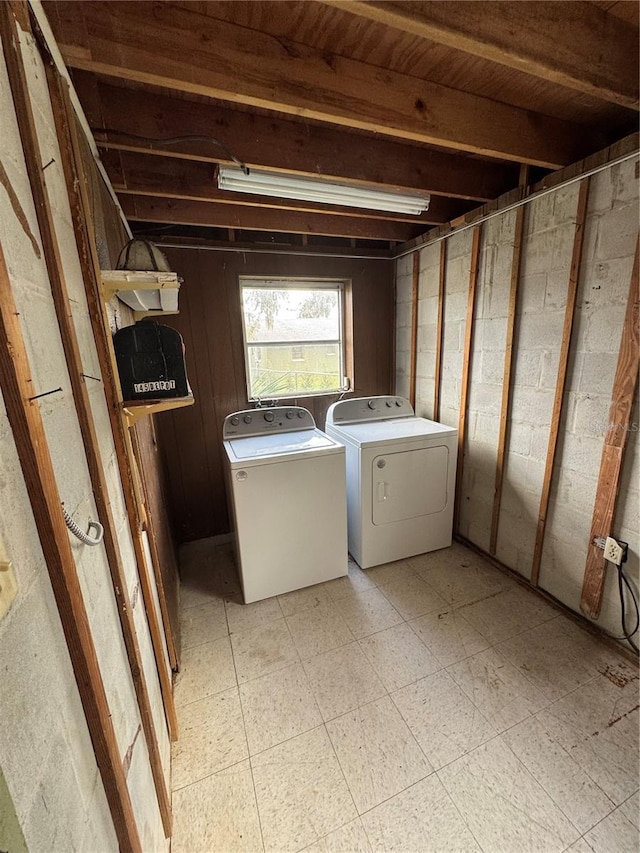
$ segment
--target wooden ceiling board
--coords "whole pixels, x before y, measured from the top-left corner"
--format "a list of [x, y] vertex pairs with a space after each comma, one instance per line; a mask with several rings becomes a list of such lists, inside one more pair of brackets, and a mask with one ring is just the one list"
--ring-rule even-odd
[[[360, 17], [345, 10], [314, 1], [301, 3], [290, 0], [247, 0], [247, 2], [207, 2], [204, 14], [208, 17], [268, 33], [276, 37], [361, 61], [368, 64], [431, 81], [551, 116], [587, 125], [614, 119], [620, 124], [620, 107], [554, 83], [534, 78], [528, 74], [403, 31]], [[202, 4], [176, 2], [171, 5], [192, 11], [202, 10]], [[489, 9], [496, 4], [475, 0], [474, 5], [483, 5]], [[520, 2], [515, 7], [528, 4]]]
[[285, 44], [271, 36], [162, 4], [153, 6], [153, 16], [143, 3], [81, 3], [77, 10], [85, 17], [88, 42], [69, 45], [62, 39], [61, 50], [66, 62], [74, 67], [239, 102], [264, 107], [272, 105], [280, 111], [314, 118], [343, 126], [357, 126], [405, 140], [415, 140], [551, 168], [569, 163], [595, 143], [571, 124], [435, 84], [299, 45]]
[[[338, 180], [422, 189], [432, 194], [431, 222], [443, 222], [516, 186], [519, 162], [555, 169], [611, 144], [637, 128], [636, 110], [544, 78], [545, 65], [521, 70], [501, 54], [484, 53], [475, 30], [448, 39], [438, 30], [432, 40], [396, 19], [392, 26], [386, 16], [390, 7], [412, 15], [417, 8], [450, 10], [453, 21], [465, 6], [473, 17], [477, 8], [506, 8], [505, 18], [534, 7], [566, 15], [567, 3], [519, 0], [504, 7], [497, 3], [409, 3], [399, 0], [340, 8], [340, 0], [168, 0], [159, 2], [44, 0], [44, 6], [91, 124], [149, 136], [213, 135], [252, 167], [331, 177]], [[200, 141], [158, 149], [151, 144], [110, 134], [97, 137], [125, 210], [137, 221], [304, 234], [306, 239], [358, 239], [404, 241], [424, 232], [430, 225], [395, 221], [381, 213], [321, 209], [311, 205], [246, 197], [242, 203], [221, 195], [211, 180], [215, 162], [230, 162], [224, 152]], [[605, 20], [613, 32], [622, 32], [628, 61], [637, 63], [637, 39], [627, 37], [638, 24], [638, 3], [621, 0], [573, 0], [570, 10], [585, 9], [585, 20]], [[557, 28], [558, 52], [571, 55], [573, 33]], [[527, 53], [528, 42], [514, 32], [513, 56]], [[371, 20], [373, 7], [382, 6], [383, 18]], [[482, 21], [490, 35], [501, 30], [490, 22]]]
[[249, 166], [312, 176], [322, 175], [354, 183], [377, 184], [481, 201], [488, 200], [517, 185], [517, 167], [509, 164], [490, 163], [456, 154], [436, 152], [390, 141], [380, 137], [357, 136], [343, 128], [318, 127], [241, 112], [217, 105], [188, 103], [178, 98], [125, 89], [95, 80], [90, 74], [76, 75], [77, 90], [100, 147], [142, 151], [158, 155], [214, 162], [231, 162], [224, 150], [203, 140], [181, 141], [165, 146], [112, 133], [98, 133], [97, 127], [129, 131], [151, 139], [179, 138], [185, 135], [214, 137], [225, 143], [229, 150]]

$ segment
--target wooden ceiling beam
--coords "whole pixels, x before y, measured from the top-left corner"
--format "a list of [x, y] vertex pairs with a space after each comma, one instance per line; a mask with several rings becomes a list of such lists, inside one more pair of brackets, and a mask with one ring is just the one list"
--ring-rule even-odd
[[[309, 176], [323, 175], [330, 179], [359, 183], [386, 185], [477, 201], [488, 201], [517, 185], [518, 169], [514, 164], [499, 163], [392, 141], [384, 138], [352, 133], [347, 130], [239, 111], [216, 105], [189, 101], [173, 96], [145, 92], [108, 84], [85, 72], [75, 71], [74, 84], [92, 127], [114, 128], [150, 138], [175, 138], [181, 136], [212, 136], [223, 142], [232, 153], [251, 167]], [[156, 147], [148, 141], [132, 139], [113, 133], [96, 133], [96, 141], [100, 148], [112, 148], [208, 162], [231, 163], [221, 148], [200, 139]]]
[[638, 28], [589, 3], [576, 0], [569, 2], [516, 2], [500, 0], [455, 0], [434, 0], [418, 2], [402, 0], [366, 0], [320, 0], [326, 4], [374, 21], [566, 87], [632, 109], [638, 109]]
[[265, 208], [329, 214], [340, 216], [389, 220], [427, 226], [447, 222], [469, 210], [473, 203], [436, 196], [432, 197], [427, 211], [419, 216], [373, 210], [363, 210], [291, 199], [283, 199], [221, 190], [217, 188], [216, 168], [214, 164], [173, 159], [119, 151], [106, 151], [102, 159], [112, 184], [118, 194], [140, 195], [198, 201], [205, 201]]
[[405, 241], [419, 234], [425, 228], [406, 223], [360, 218], [355, 213], [351, 218], [330, 214], [272, 209], [267, 210], [247, 206], [198, 201], [157, 198], [145, 196], [121, 195], [120, 200], [125, 214], [129, 220], [172, 224], [191, 225], [301, 234], [308, 234], [394, 241]]
[[98, 2], [84, 3], [56, 3], [67, 21], [78, 18], [69, 33], [53, 16], [52, 25], [67, 65], [95, 73], [322, 121], [405, 139], [553, 169], [577, 160], [589, 147], [588, 133], [571, 123], [292, 42], [165, 3]]

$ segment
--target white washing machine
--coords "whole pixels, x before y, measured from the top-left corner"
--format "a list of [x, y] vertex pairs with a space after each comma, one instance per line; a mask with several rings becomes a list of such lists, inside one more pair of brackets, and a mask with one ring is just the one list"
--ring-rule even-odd
[[227, 481], [229, 501], [236, 533], [238, 561], [245, 604], [347, 575], [345, 447], [317, 429], [311, 413], [301, 407], [283, 406], [242, 411], [226, 416], [223, 427], [223, 437], [227, 460]]
[[451, 546], [457, 454], [457, 430], [417, 416], [408, 400], [395, 396], [379, 396], [340, 401], [329, 407], [325, 428], [328, 435], [345, 444], [347, 465], [348, 540], [351, 555], [362, 568], [366, 568]]

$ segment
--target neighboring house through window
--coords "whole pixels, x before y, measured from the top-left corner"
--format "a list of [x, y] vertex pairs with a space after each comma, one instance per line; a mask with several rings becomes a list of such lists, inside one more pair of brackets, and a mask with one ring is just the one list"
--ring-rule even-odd
[[344, 292], [346, 282], [339, 280], [272, 279], [240, 277], [248, 395], [249, 399], [298, 397], [341, 392], [346, 388], [344, 338]]

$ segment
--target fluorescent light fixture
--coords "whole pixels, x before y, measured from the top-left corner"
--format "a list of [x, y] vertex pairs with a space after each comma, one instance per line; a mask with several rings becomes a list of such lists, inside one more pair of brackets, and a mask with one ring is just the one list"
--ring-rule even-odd
[[289, 175], [251, 169], [247, 175], [240, 167], [220, 165], [218, 172], [218, 188], [225, 190], [282, 198], [295, 199], [344, 206], [418, 215], [429, 208], [430, 195], [413, 192], [395, 192], [367, 187], [329, 182], [321, 179], [296, 177]]

